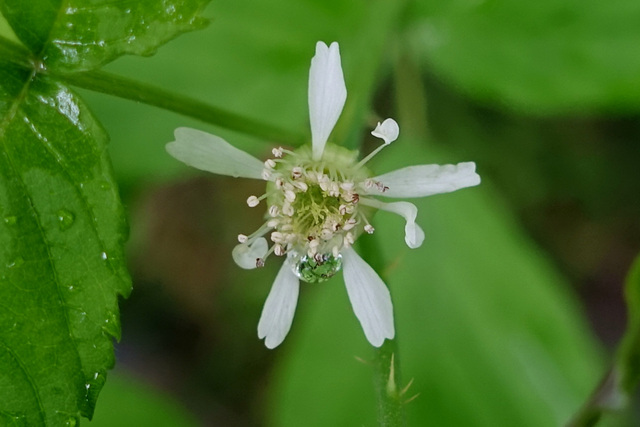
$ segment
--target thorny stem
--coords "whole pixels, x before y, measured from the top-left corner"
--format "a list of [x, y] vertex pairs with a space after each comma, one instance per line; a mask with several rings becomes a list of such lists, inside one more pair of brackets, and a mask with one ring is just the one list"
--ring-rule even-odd
[[[373, 362], [374, 374], [374, 383], [378, 409], [378, 417], [379, 425], [383, 427], [406, 426], [406, 417], [404, 407], [404, 402], [409, 399], [405, 394], [401, 380], [400, 361], [397, 346], [397, 331], [394, 340], [386, 340], [380, 348], [375, 349]], [[386, 284], [390, 285], [388, 279], [384, 275], [380, 267], [385, 265], [378, 243], [374, 236], [366, 236], [369, 238], [359, 239], [360, 252], [367, 261], [378, 273]]]

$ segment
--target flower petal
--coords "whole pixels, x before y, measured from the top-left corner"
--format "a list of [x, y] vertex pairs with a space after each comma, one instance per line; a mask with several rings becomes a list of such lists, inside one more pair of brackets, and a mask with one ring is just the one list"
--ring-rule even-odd
[[220, 137], [192, 128], [181, 127], [176, 129], [174, 133], [176, 140], [165, 145], [169, 154], [186, 164], [195, 168], [217, 174], [238, 177], [261, 179], [264, 165], [261, 161], [247, 153], [233, 146]]
[[272, 349], [281, 344], [284, 339], [290, 330], [294, 315], [299, 292], [299, 279], [293, 272], [289, 259], [287, 259], [283, 264], [276, 278], [269, 294], [266, 300], [258, 325], [258, 336], [260, 339], [265, 338], [265, 344], [267, 348]]
[[424, 232], [421, 228], [415, 221], [418, 212], [417, 208], [414, 204], [407, 202], [401, 202], [385, 203], [375, 199], [367, 198], [360, 198], [359, 203], [379, 209], [395, 213], [404, 217], [406, 221], [405, 228], [405, 241], [408, 246], [413, 249], [421, 246], [424, 240], [425, 236]]
[[338, 44], [334, 41], [329, 48], [324, 42], [318, 42], [316, 46], [316, 53], [311, 62], [309, 77], [308, 98], [312, 140], [313, 159], [319, 160], [322, 156], [327, 140], [341, 113], [346, 99], [346, 87], [341, 66], [339, 48]]
[[232, 251], [232, 258], [238, 266], [244, 269], [255, 269], [257, 266], [257, 260], [263, 258], [268, 253], [268, 244], [266, 239], [262, 237], [258, 237], [251, 244], [245, 243], [240, 244], [234, 247]]
[[385, 338], [393, 339], [395, 335], [393, 319], [393, 309], [389, 290], [375, 271], [352, 249], [348, 248], [342, 251], [344, 279], [349, 298], [355, 314], [361, 324], [367, 339], [373, 346], [380, 347], [383, 343]]
[[388, 187], [382, 194], [376, 187], [366, 190], [366, 194], [373, 194], [396, 198], [422, 197], [437, 194], [451, 192], [461, 188], [475, 186], [480, 183], [480, 177], [475, 171], [475, 162], [463, 162], [456, 165], [426, 165], [410, 166], [376, 177], [372, 179], [381, 183], [384, 187]]
[[399, 127], [396, 121], [392, 118], [388, 118], [377, 125], [375, 129], [370, 133], [376, 137], [384, 140], [385, 144], [389, 144], [397, 139], [399, 135]]

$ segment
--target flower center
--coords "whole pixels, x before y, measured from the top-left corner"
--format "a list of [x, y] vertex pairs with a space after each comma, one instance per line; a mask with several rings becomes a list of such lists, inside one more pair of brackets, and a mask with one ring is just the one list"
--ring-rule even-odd
[[[292, 152], [281, 148], [273, 149], [274, 158], [266, 160], [263, 176], [268, 181], [266, 193], [260, 197], [252, 196], [246, 201], [251, 206], [256, 206], [265, 198], [268, 208], [267, 221], [263, 227], [251, 236], [242, 236], [241, 243], [249, 245], [258, 237], [270, 232], [269, 238], [274, 244], [268, 252], [281, 256], [286, 254], [293, 259], [294, 271], [302, 280], [312, 283], [321, 282], [331, 277], [340, 270], [342, 264], [340, 251], [354, 243], [357, 234], [364, 230], [370, 234], [373, 230], [366, 217], [369, 208], [359, 205], [359, 192], [365, 187], [369, 171], [357, 162], [357, 153], [331, 144], [327, 144], [321, 160], [313, 160], [311, 149], [307, 146]], [[256, 265], [262, 265], [265, 259], [259, 258]]]

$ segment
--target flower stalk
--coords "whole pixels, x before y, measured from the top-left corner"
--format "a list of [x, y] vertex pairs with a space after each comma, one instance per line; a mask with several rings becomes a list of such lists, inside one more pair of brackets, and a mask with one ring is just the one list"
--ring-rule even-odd
[[274, 141], [293, 146], [299, 146], [306, 142], [306, 137], [298, 133], [276, 127], [258, 120], [235, 113], [180, 94], [173, 93], [151, 85], [102, 71], [90, 71], [90, 72], [56, 75], [62, 80], [72, 85], [86, 89], [150, 105], [177, 113], [213, 125], [254, 136], [265, 142]]
[[[374, 372], [373, 380], [377, 404], [378, 420], [380, 427], [397, 427], [406, 425], [405, 403], [412, 398], [407, 396], [409, 385], [403, 387], [399, 354], [397, 344], [398, 340], [397, 331], [394, 339], [388, 340], [379, 348], [374, 348], [373, 368]], [[382, 280], [389, 285], [389, 279], [384, 272], [385, 263], [379, 247], [379, 243], [376, 238], [359, 240], [359, 247], [360, 251], [374, 269], [377, 270]]]

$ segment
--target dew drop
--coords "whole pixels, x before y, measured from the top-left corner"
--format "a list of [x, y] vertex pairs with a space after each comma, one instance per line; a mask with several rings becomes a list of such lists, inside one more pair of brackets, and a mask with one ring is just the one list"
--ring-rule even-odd
[[87, 380], [85, 386], [86, 391], [85, 394], [85, 405], [90, 408], [94, 407], [99, 393], [106, 380], [106, 375], [102, 372], [95, 372], [90, 379]]
[[16, 224], [17, 222], [17, 217], [15, 216], [6, 216], [8, 217], [4, 217], [4, 221], [6, 224], [11, 226]]
[[121, 330], [119, 321], [118, 316], [114, 313], [108, 310], [103, 326], [103, 330], [112, 337], [116, 338], [119, 341], [121, 337]]
[[59, 220], [59, 226], [60, 230], [64, 231], [70, 228], [73, 224], [75, 219], [75, 215], [71, 212], [65, 209], [62, 209], [57, 212], [58, 222]]
[[6, 265], [9, 268], [15, 268], [19, 267], [24, 263], [24, 259], [22, 257], [18, 257]]
[[293, 271], [300, 279], [308, 283], [318, 283], [326, 281], [335, 275], [342, 268], [342, 256], [335, 257], [331, 254], [323, 254], [317, 257], [310, 257], [306, 255], [300, 257], [294, 265]]
[[105, 260], [105, 262], [108, 258], [108, 254], [105, 252], [101, 252], [100, 256], [102, 260]]

